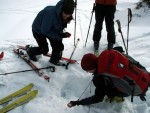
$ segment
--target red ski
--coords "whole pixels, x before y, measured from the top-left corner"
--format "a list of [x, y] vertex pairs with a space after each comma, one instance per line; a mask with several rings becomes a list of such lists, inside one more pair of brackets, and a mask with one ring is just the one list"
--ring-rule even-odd
[[4, 56], [4, 52], [1, 52], [0, 57], [0, 61]]
[[[75, 60], [70, 59], [72, 60], [68, 59], [70, 58], [63, 57], [62, 56], [61, 60], [65, 60], [66, 62], [70, 62], [72, 64], [78, 62]], [[20, 49], [26, 50], [29, 45], [23, 46], [19, 45], [17, 46], [19, 50]], [[51, 54], [49, 53], [43, 56], [51, 57]]]
[[[25, 54], [24, 55], [22, 51], [19, 51], [19, 49], [14, 49], [14, 53], [15, 53], [21, 58], [35, 70], [39, 75], [40, 76], [42, 77], [49, 82], [50, 77], [47, 76], [43, 73], [45, 72], [43, 72], [35, 65], [31, 62]], [[55, 67], [50, 67], [53, 68], [52, 72], [56, 71], [55, 70]]]

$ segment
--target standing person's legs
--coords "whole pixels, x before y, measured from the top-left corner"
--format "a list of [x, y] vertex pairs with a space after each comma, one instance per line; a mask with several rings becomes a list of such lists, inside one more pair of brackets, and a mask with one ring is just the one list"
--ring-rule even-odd
[[96, 4], [95, 13], [95, 21], [96, 21], [93, 35], [94, 46], [95, 50], [98, 50], [99, 46], [99, 42], [101, 38], [101, 32], [104, 18], [103, 5]]
[[58, 41], [57, 39], [49, 38], [50, 43], [52, 48], [52, 55], [50, 59], [50, 62], [53, 64], [57, 65], [62, 56], [62, 51], [64, 50], [64, 46], [62, 42], [63, 41]]
[[114, 16], [116, 9], [116, 5], [110, 5], [106, 6], [105, 10], [106, 8], [106, 12], [105, 15], [106, 13], [105, 18], [106, 26], [107, 34], [108, 48], [108, 49], [112, 49], [113, 48], [113, 44], [115, 44], [116, 40], [114, 26]]
[[47, 41], [46, 36], [39, 34], [38, 34], [34, 32], [33, 31], [33, 35], [35, 39], [38, 44], [39, 47], [32, 47], [28, 48], [27, 52], [31, 60], [36, 61], [37, 61], [36, 55], [45, 54], [47, 54], [48, 50], [49, 52], [48, 45]]

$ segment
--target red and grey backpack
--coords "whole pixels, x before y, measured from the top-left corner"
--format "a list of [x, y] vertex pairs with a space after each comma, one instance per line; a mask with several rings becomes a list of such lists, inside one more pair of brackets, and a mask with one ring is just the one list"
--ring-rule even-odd
[[148, 72], [142, 69], [141, 69], [135, 65], [125, 56], [119, 52], [115, 50], [105, 50], [99, 55], [98, 60], [98, 73], [103, 75], [105, 76], [109, 76], [111, 79], [115, 87], [122, 92], [132, 97], [131, 101], [133, 101], [133, 96], [137, 96], [141, 94], [146, 91], [150, 83], [150, 76]]

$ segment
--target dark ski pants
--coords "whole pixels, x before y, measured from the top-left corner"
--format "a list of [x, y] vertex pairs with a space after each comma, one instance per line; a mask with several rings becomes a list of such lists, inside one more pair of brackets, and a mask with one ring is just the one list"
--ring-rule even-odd
[[38, 34], [34, 32], [33, 31], [33, 35], [36, 40], [36, 43], [37, 41], [39, 47], [32, 47], [31, 50], [31, 54], [34, 55], [47, 54], [49, 50], [47, 39], [48, 39], [51, 45], [52, 49], [52, 54], [50, 60], [51, 63], [56, 64], [57, 64], [57, 62], [61, 59], [62, 55], [62, 51], [64, 50], [64, 46], [62, 42], [63, 41], [56, 40], [58, 39], [48, 38], [44, 35]]
[[107, 33], [107, 39], [108, 43], [116, 44], [115, 43], [115, 32], [114, 27], [114, 23], [113, 19], [114, 21], [114, 16], [116, 9], [116, 5], [104, 5], [96, 4], [95, 11], [95, 20], [96, 20], [93, 36], [93, 41], [97, 41], [99, 42], [101, 38], [101, 33], [103, 26], [103, 22], [105, 18], [105, 21]]

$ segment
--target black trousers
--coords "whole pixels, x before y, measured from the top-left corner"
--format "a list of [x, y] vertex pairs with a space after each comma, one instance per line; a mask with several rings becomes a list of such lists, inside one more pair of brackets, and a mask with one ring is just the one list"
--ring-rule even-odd
[[52, 49], [52, 54], [50, 60], [51, 63], [55, 64], [61, 59], [62, 55], [62, 51], [64, 50], [64, 46], [61, 40], [54, 39], [52, 38], [48, 38], [44, 35], [35, 33], [34, 31], [33, 34], [33, 35], [35, 39], [38, 44], [39, 47], [32, 47], [30, 52], [31, 52], [32, 55], [34, 55], [47, 54], [49, 50], [47, 39], [48, 39], [51, 45]]
[[101, 32], [103, 27], [103, 23], [104, 19], [105, 19], [107, 34], [107, 39], [108, 43], [112, 43], [115, 44], [115, 32], [114, 27], [114, 23], [113, 19], [114, 21], [114, 16], [116, 9], [116, 5], [104, 5], [96, 4], [95, 11], [95, 20], [96, 20], [93, 36], [93, 41], [100, 41], [101, 37]]

